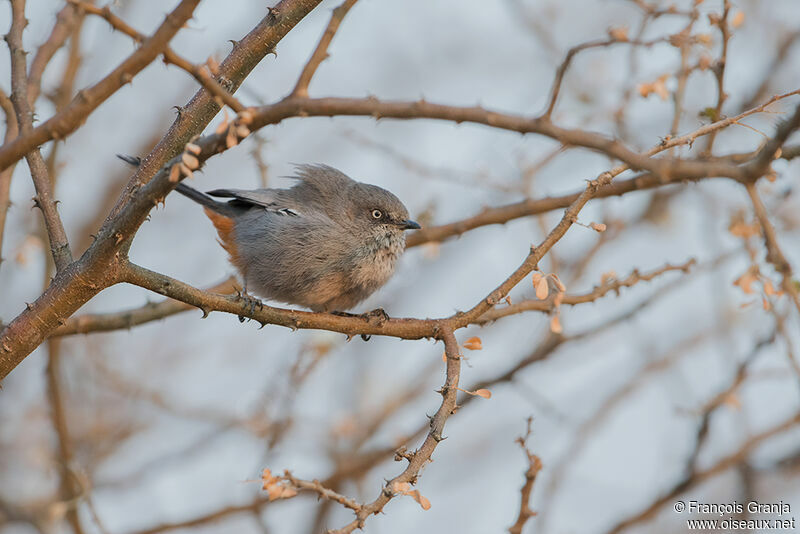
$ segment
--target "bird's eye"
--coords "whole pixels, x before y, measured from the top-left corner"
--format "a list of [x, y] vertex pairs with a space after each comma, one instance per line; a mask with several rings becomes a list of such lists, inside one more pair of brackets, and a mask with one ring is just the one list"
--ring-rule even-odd
[[378, 219], [382, 218], [383, 215], [381, 211], [377, 209], [373, 209], [375, 210], [372, 210], [371, 214], [374, 219]]

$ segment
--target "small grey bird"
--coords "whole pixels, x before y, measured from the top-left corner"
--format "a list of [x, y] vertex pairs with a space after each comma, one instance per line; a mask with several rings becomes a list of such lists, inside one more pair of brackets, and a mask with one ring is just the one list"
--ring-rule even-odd
[[[405, 247], [404, 230], [419, 229], [420, 225], [410, 219], [406, 207], [395, 195], [377, 186], [354, 181], [342, 172], [325, 165], [300, 165], [294, 178], [299, 182], [289, 189], [262, 189], [252, 190], [220, 189], [202, 193], [182, 183], [175, 187], [177, 191], [204, 206], [205, 212], [218, 231], [220, 243], [229, 254], [231, 262], [244, 279], [245, 288], [264, 298], [303, 306], [315, 311], [345, 311], [364, 300], [389, 280]], [[232, 199], [228, 201], [215, 201], [212, 196]]]

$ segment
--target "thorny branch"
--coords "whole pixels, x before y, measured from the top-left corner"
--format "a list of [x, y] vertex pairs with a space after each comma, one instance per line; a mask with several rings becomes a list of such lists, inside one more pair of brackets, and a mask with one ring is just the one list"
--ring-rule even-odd
[[509, 529], [509, 534], [522, 534], [523, 529], [527, 521], [536, 514], [529, 506], [531, 495], [536, 478], [542, 467], [542, 463], [540, 458], [528, 449], [527, 441], [531, 433], [531, 428], [532, 418], [528, 418], [526, 434], [518, 438], [517, 441], [525, 454], [527, 458], [528, 468], [525, 473], [525, 482], [520, 491], [520, 507], [517, 519], [514, 524]]
[[[37, 146], [31, 148], [26, 157], [36, 191], [35, 203], [41, 210], [46, 227], [53, 259], [57, 269], [62, 272], [73, 260], [66, 234], [58, 212], [52, 190], [51, 181], [46, 165]], [[11, 99], [15, 109], [21, 137], [30, 134], [33, 128], [33, 111], [29, 102], [29, 94], [26, 55], [22, 45], [22, 32], [27, 23], [25, 16], [25, 0], [13, 0], [12, 5], [12, 25], [6, 39], [11, 57], [12, 69], [12, 90]]]
[[79, 91], [75, 99], [63, 110], [33, 129], [0, 147], [0, 170], [4, 170], [37, 147], [53, 139], [62, 139], [72, 133], [85, 121], [87, 116], [148, 65], [159, 55], [166, 45], [192, 15], [200, 0], [182, 0], [179, 4], [165, 19], [164, 23], [132, 54], [104, 78], [89, 88]]
[[[710, 178], [726, 178], [744, 184], [764, 236], [768, 260], [783, 277], [781, 285], [800, 313], [800, 302], [792, 268], [778, 243], [777, 232], [756, 189], [759, 178], [772, 175], [771, 164], [777, 157], [794, 158], [799, 151], [783, 145], [800, 124], [800, 105], [758, 151], [713, 158], [712, 149], [716, 134], [778, 101], [800, 94], [800, 90], [784, 93], [733, 117], [721, 116], [727, 96], [723, 82], [731, 29], [727, 20], [732, 4], [724, 0], [721, 15], [714, 15], [722, 37], [722, 52], [714, 67], [718, 95], [712, 123], [684, 135], [677, 136], [688, 74], [688, 44], [678, 47], [667, 37], [643, 41], [644, 25], [637, 39], [610, 32], [610, 38], [573, 46], [557, 70], [545, 114], [532, 117], [498, 112], [480, 107], [457, 107], [426, 102], [384, 101], [374, 98], [308, 98], [308, 87], [346, 13], [357, 1], [347, 0], [334, 10], [329, 23], [288, 97], [271, 104], [248, 109], [232, 95], [247, 75], [306, 14], [319, 4], [319, 0], [283, 0], [239, 43], [222, 63], [193, 64], [170, 49], [169, 42], [192, 15], [200, 0], [183, 0], [149, 39], [106, 8], [79, 0], [69, 0], [28, 69], [22, 45], [25, 1], [12, 0], [12, 24], [7, 39], [12, 59], [12, 97], [0, 91], [0, 102], [7, 118], [5, 143], [0, 150], [0, 246], [2, 240], [11, 174], [17, 161], [27, 158], [58, 273], [42, 295], [0, 333], [0, 378], [4, 377], [47, 337], [128, 328], [194, 308], [246, 316], [264, 324], [331, 330], [349, 335], [376, 334], [408, 339], [431, 338], [444, 342], [446, 369], [441, 405], [427, 426], [407, 439], [427, 434], [416, 452], [398, 448], [397, 459], [409, 462], [403, 472], [387, 482], [373, 502], [360, 503], [339, 492], [337, 483], [366, 471], [390, 454], [386, 448], [369, 451], [348, 469], [337, 470], [327, 481], [297, 479], [288, 470], [281, 478], [280, 498], [292, 498], [291, 490], [310, 492], [350, 509], [356, 518], [335, 533], [348, 533], [361, 528], [393, 498], [404, 494], [423, 499], [413, 487], [441, 439], [446, 420], [456, 411], [461, 359], [455, 331], [528, 310], [551, 312], [561, 304], [579, 305], [672, 271], [687, 272], [694, 262], [665, 266], [646, 273], [635, 271], [623, 280], [611, 276], [584, 294], [565, 294], [498, 307], [513, 288], [539, 267], [539, 263], [565, 235], [590, 200]], [[561, 149], [583, 147], [621, 163], [587, 182], [585, 189], [574, 194], [527, 200], [487, 209], [474, 216], [410, 235], [408, 247], [445, 240], [480, 227], [564, 208], [563, 216], [506, 279], [466, 311], [435, 319], [377, 319], [373, 317], [348, 317], [267, 307], [247, 313], [230, 279], [205, 291], [129, 262], [126, 252], [151, 209], [167, 196], [175, 185], [210, 158], [236, 146], [253, 132], [291, 118], [312, 117], [367, 116], [376, 119], [428, 119], [471, 123], [524, 134], [532, 133], [557, 141]], [[55, 146], [46, 163], [37, 147], [75, 132], [88, 116], [158, 56], [192, 75], [201, 87], [154, 150], [145, 158], [87, 252], [74, 262], [53, 197]], [[552, 119], [566, 71], [578, 52], [620, 43], [646, 48], [662, 42], [680, 48], [681, 61], [670, 136], [643, 153], [603, 134], [559, 126]], [[88, 13], [97, 16], [138, 43], [138, 49], [100, 82], [80, 92], [73, 101], [59, 100], [56, 114], [35, 128], [32, 119], [45, 68]], [[745, 441], [739, 450], [702, 472], [696, 469], [695, 460], [708, 430], [708, 418], [743, 382], [751, 357], [740, 365], [731, 384], [707, 404], [686, 476], [651, 505], [614, 528], [613, 533], [653, 516], [666, 502], [700, 482], [748, 460], [749, 453], [762, 442], [800, 423], [797, 415]], [[50, 339], [55, 350], [48, 369], [53, 414], [61, 449], [63, 496], [71, 500], [68, 516], [75, 532], [82, 531], [74, 502], [84, 487], [70, 480], [71, 446], [59, 388], [57, 339]], [[133, 284], [173, 299], [121, 312], [73, 316], [81, 306], [105, 288], [121, 283]], [[578, 334], [549, 333], [534, 351], [492, 379], [477, 382], [475, 389], [511, 380], [520, 370], [551, 355], [563, 343], [595, 333], [638, 312], [638, 308]], [[528, 502], [541, 463], [520, 440], [529, 462], [517, 520], [510, 532], [519, 533], [532, 513]], [[153, 532], [197, 525], [240, 511], [257, 513], [266, 500], [261, 496], [251, 503], [147, 531]], [[690, 19], [682, 35], [689, 40], [698, 9], [687, 12], [634, 0], [648, 20], [670, 14]], [[656, 155], [706, 137], [706, 150], [697, 158]], [[214, 134], [198, 137], [224, 104], [238, 115]], [[183, 152], [190, 141], [199, 148], [198, 166], [185, 171]], [[0, 502], [0, 511], [28, 521], [28, 516]], [[614, 178], [631, 169], [643, 173], [617, 182]], [[80, 53], [74, 41], [72, 52]]]
[[[244, 110], [244, 106], [216, 80], [212, 77], [215, 73], [202, 66], [193, 64], [173, 51], [170, 47], [166, 46], [163, 51], [163, 57], [165, 63], [174, 65], [188, 73], [197, 80], [199, 84], [220, 101], [219, 105], [225, 104], [237, 113]], [[82, 0], [67, 0], [73, 5], [84, 12], [99, 16], [106, 20], [113, 28], [130, 37], [140, 45], [146, 40], [146, 36], [136, 31], [123, 20], [111, 12], [110, 5], [100, 8]], [[215, 71], [216, 66], [210, 63]]]

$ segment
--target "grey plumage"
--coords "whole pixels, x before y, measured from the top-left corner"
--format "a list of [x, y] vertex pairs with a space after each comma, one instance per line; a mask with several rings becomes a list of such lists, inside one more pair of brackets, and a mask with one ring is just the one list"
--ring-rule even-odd
[[[216, 227], [222, 244], [230, 254], [231, 260], [243, 277], [248, 290], [268, 299], [304, 306], [316, 311], [342, 311], [352, 308], [387, 282], [394, 272], [397, 260], [404, 251], [404, 230], [419, 228], [418, 224], [409, 220], [407, 209], [395, 195], [379, 187], [354, 181], [342, 172], [325, 165], [299, 165], [295, 178], [299, 181], [290, 189], [266, 189], [250, 190], [220, 189], [203, 194], [181, 183], [176, 189], [182, 194], [206, 207], [206, 212]], [[231, 199], [220, 202], [211, 197]]]

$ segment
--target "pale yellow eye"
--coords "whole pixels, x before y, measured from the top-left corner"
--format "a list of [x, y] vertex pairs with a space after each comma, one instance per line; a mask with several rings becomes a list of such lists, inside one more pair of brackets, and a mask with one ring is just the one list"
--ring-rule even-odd
[[371, 214], [374, 219], [378, 219], [382, 218], [383, 215], [381, 211], [376, 209], [372, 211]]

